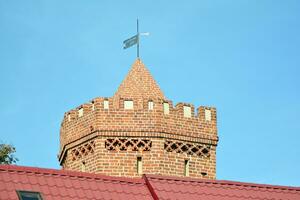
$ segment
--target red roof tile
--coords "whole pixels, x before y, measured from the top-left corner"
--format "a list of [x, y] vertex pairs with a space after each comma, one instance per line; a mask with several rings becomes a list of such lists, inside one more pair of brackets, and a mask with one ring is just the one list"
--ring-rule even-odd
[[104, 176], [95, 174], [76, 172], [61, 170], [43, 169], [39, 168], [27, 167], [0, 165], [0, 200], [18, 200], [16, 190], [27, 190], [40, 192], [45, 200], [52, 199], [66, 200], [95, 199], [101, 199], [105, 200], [108, 199], [152, 199], [151, 195], [144, 182], [142, 179], [120, 178]]
[[197, 200], [201, 199], [212, 200], [295, 200], [300, 200], [300, 187], [290, 187], [245, 183], [229, 181], [211, 180], [160, 176], [154, 175], [146, 175], [142, 178], [120, 178], [100, 175], [98, 174], [75, 172], [69, 171], [16, 166], [0, 165], [0, 200], [18, 200], [16, 190], [24, 190], [40, 192], [45, 200], [63, 200], [100, 199], [104, 200], [109, 199], [124, 199], [128, 200], [135, 199], [174, 200], [178, 199], [183, 200]]
[[191, 200], [198, 199], [221, 200], [242, 200], [246, 199], [269, 200], [300, 200], [300, 187], [293, 187], [277, 186], [258, 184], [245, 183], [229, 181], [209, 180], [186, 178], [171, 177], [151, 175], [145, 175], [147, 180], [155, 192], [158, 198], [162, 200], [177, 199], [184, 200], [186, 199]]

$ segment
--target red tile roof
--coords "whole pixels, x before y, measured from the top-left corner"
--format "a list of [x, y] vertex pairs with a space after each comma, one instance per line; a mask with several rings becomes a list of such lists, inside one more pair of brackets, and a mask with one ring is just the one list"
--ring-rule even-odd
[[291, 187], [256, 184], [246, 183], [229, 181], [213, 180], [209, 180], [199, 179], [171, 177], [151, 175], [147, 175], [147, 180], [150, 184], [157, 195], [158, 199], [163, 200], [172, 200], [176, 199], [185, 200], [185, 199], [192, 200], [206, 199], [207, 200], [274, 200], [300, 200], [300, 187]]
[[112, 177], [88, 173], [75, 172], [63, 170], [57, 170], [27, 167], [0, 165], [0, 200], [18, 200], [16, 190], [25, 190], [39, 192], [41, 193], [44, 200], [68, 200], [99, 199], [103, 200], [114, 199], [124, 199], [128, 200], [135, 199], [153, 199], [143, 180], [144, 179], [121, 178]]
[[296, 200], [300, 200], [300, 187], [290, 187], [245, 183], [229, 181], [211, 180], [160, 176], [154, 175], [146, 175], [142, 178], [120, 178], [101, 175], [97, 174], [76, 172], [64, 170], [58, 170], [16, 166], [0, 165], [0, 200], [18, 200], [16, 190], [23, 190], [40, 192], [45, 200], [65, 200], [98, 199], [106, 200], [107, 199], [123, 199], [127, 200], [136, 199], [156, 199], [168, 200], [166, 199], [195, 200], [203, 199], [210, 200]]

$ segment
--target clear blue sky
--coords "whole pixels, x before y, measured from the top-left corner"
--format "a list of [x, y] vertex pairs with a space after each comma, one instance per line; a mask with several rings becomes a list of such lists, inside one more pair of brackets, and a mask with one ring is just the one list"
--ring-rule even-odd
[[25, 0], [1, 0], [0, 8], [0, 141], [16, 145], [20, 165], [54, 168], [60, 168], [56, 156], [59, 149], [59, 133], [60, 123], [65, 112], [98, 96], [112, 96], [129, 69], [135, 58], [135, 48], [122, 50], [122, 41], [135, 34], [136, 17], [140, 17], [140, 30], [152, 33], [147, 37], [143, 37], [141, 43], [141, 58], [150, 70], [167, 97], [175, 102], [189, 102], [196, 106], [203, 105], [216, 106], [218, 113], [218, 128], [220, 139], [217, 154], [217, 178], [221, 179], [250, 182], [300, 186], [300, 123], [299, 119], [300, 107], [300, 0], [243, 0], [147, 1], [103, 1], [91, 0], [87, 1]]

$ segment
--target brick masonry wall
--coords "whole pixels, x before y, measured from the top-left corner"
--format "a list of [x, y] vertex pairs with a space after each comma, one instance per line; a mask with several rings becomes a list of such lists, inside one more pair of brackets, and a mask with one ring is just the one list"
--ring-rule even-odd
[[[218, 141], [216, 123], [216, 109], [209, 107], [198, 107], [196, 116], [193, 104], [180, 103], [173, 107], [172, 102], [158, 99], [151, 99], [154, 103], [154, 110], [148, 110], [148, 99], [138, 101], [140, 105], [134, 101], [134, 110], [124, 110], [124, 99], [120, 99], [115, 106], [112, 98], [96, 98], [90, 102], [66, 113], [61, 126], [60, 141], [60, 161], [64, 169], [78, 170], [83, 171], [82, 161], [85, 163], [85, 171], [89, 172], [102, 173], [108, 175], [133, 177], [138, 176], [136, 167], [137, 156], [141, 156], [143, 161], [143, 173], [179, 176], [183, 176], [184, 168], [184, 160], [188, 159], [190, 164], [189, 171], [189, 176], [194, 177], [214, 179], [216, 175], [216, 146]], [[147, 138], [152, 140], [152, 146], [150, 151], [110, 151], [105, 148], [105, 139], [110, 138]], [[164, 148], [164, 144], [165, 140], [186, 143], [208, 145], [210, 148], [210, 157], [190, 155], [186, 153], [167, 152]], [[91, 140], [96, 140], [94, 153], [82, 156], [80, 159], [73, 160], [71, 154], [72, 150], [81, 146]], [[192, 115], [190, 119], [183, 116], [183, 105], [192, 107]], [[170, 113], [166, 116], [163, 111], [163, 102], [168, 102], [170, 105]], [[205, 110], [211, 110], [211, 121], [205, 120]], [[103, 100], [109, 100], [109, 109], [104, 109]], [[83, 115], [79, 118], [79, 110], [83, 108]]]
[[[142, 176], [137, 173], [137, 157], [142, 157], [142, 172], [146, 174], [157, 174], [171, 176], [184, 176], [184, 164], [185, 160], [189, 160], [190, 164], [189, 171], [189, 176], [191, 177], [215, 179], [215, 148], [211, 149], [211, 154], [209, 158], [190, 155], [184, 153], [168, 152], [164, 151], [164, 145], [165, 139], [161, 138], [143, 138], [146, 139], [151, 139], [152, 143], [152, 147], [150, 151], [143, 152], [141, 151], [110, 151], [105, 148], [105, 141], [110, 137], [103, 137], [95, 139], [95, 151], [83, 157], [73, 160], [70, 154], [72, 149], [69, 150], [63, 163], [63, 168], [65, 169], [98, 173], [114, 176], [137, 177]], [[85, 166], [83, 170], [83, 165]]]
[[[196, 111], [192, 104], [179, 103], [174, 107], [172, 101], [166, 99], [163, 93], [141, 60], [137, 59], [126, 77], [112, 98], [99, 97], [66, 113], [61, 125], [60, 136], [60, 145], [59, 160], [64, 169], [76, 170], [99, 173], [115, 176], [126, 176], [131, 177], [142, 176], [137, 171], [137, 157], [141, 156], [143, 165], [143, 173], [179, 176], [184, 176], [185, 160], [189, 162], [189, 176], [194, 177], [214, 179], [216, 172], [216, 148], [218, 140], [217, 129], [216, 108], [200, 106]], [[124, 109], [124, 101], [133, 101], [133, 109]], [[184, 116], [184, 109], [187, 105], [191, 111], [188, 117]], [[169, 112], [165, 115], [163, 103], [169, 103]], [[153, 110], [148, 109], [148, 101], [152, 101], [154, 105]], [[108, 101], [109, 109], [103, 104]]]
[[[170, 103], [170, 114], [166, 115], [163, 112], [163, 105], [162, 107], [163, 100], [158, 100], [154, 101], [154, 110], [148, 110], [148, 107], [136, 108], [132, 110], [126, 110], [121, 107], [112, 106], [112, 99], [108, 99], [110, 102], [110, 108], [106, 110], [103, 107], [104, 98], [93, 99], [95, 110], [92, 110], [92, 103], [85, 104], [72, 111], [66, 113], [61, 126], [61, 132], [60, 137], [61, 147], [73, 141], [81, 138], [96, 130], [107, 131], [131, 131], [136, 132], [143, 131], [161, 133], [168, 133], [176, 135], [186, 136], [192, 138], [205, 138], [212, 141], [217, 141], [216, 114], [216, 109], [211, 107], [198, 107], [198, 114], [194, 117], [194, 107], [190, 104], [179, 103], [174, 109], [171, 101], [167, 101]], [[192, 117], [190, 118], [183, 117], [183, 105], [187, 105], [192, 107]], [[211, 121], [206, 121], [204, 111], [205, 109], [210, 110], [212, 115]], [[78, 117], [78, 111], [80, 108], [84, 108], [83, 117]], [[120, 99], [120, 105], [123, 105], [124, 100]], [[68, 120], [68, 115], [71, 115], [71, 121]]]

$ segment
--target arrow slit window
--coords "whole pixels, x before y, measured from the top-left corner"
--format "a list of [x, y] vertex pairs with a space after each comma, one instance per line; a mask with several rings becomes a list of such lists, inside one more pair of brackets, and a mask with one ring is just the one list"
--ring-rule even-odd
[[185, 160], [184, 163], [184, 176], [189, 176], [189, 160]]
[[137, 174], [142, 175], [143, 171], [142, 173], [142, 157], [137, 157]]

